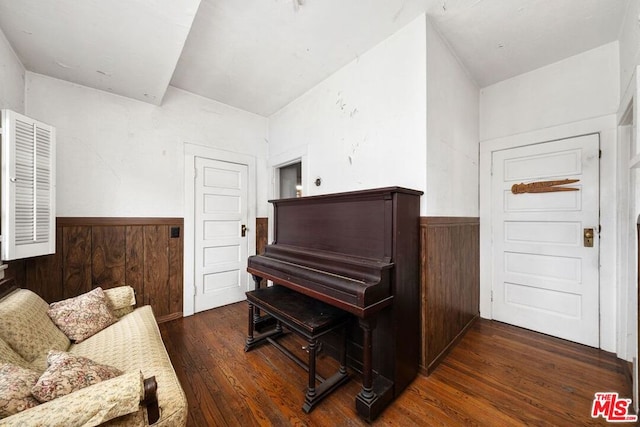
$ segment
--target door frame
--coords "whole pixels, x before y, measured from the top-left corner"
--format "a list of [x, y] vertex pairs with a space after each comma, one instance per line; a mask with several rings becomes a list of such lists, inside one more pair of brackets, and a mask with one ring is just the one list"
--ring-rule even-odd
[[[247, 220], [248, 224], [247, 247], [248, 256], [255, 255], [256, 241], [255, 231], [257, 202], [256, 195], [256, 160], [254, 156], [222, 150], [206, 146], [189, 143], [184, 143], [184, 238], [183, 313], [185, 317], [195, 314], [195, 218], [195, 158], [199, 157], [226, 162], [246, 165], [248, 173], [247, 184], [248, 198], [247, 209], [248, 207]], [[251, 288], [253, 281], [248, 277], [248, 287]]]
[[586, 134], [599, 133], [602, 156], [600, 160], [600, 219], [602, 228], [600, 244], [600, 268], [599, 272], [600, 290], [599, 302], [600, 308], [600, 348], [610, 352], [618, 352], [618, 335], [621, 321], [616, 307], [620, 298], [619, 287], [616, 281], [616, 247], [617, 243], [616, 222], [616, 145], [617, 123], [615, 114], [524, 133], [480, 141], [480, 166], [479, 170], [480, 192], [480, 314], [482, 318], [493, 319], [491, 298], [492, 284], [492, 241], [491, 171], [493, 152], [545, 142], [550, 142]]
[[287, 166], [300, 161], [302, 167], [301, 172], [302, 176], [303, 196], [307, 196], [310, 195], [310, 182], [308, 178], [308, 165], [307, 146], [304, 147], [299, 147], [278, 155], [270, 156], [268, 168], [271, 175], [271, 181], [272, 185], [270, 191], [271, 198], [279, 198], [279, 168]]
[[[269, 156], [268, 168], [271, 185], [269, 189], [269, 199], [279, 199], [279, 168], [288, 165], [299, 162], [301, 163], [302, 187], [303, 185], [302, 195], [307, 196], [312, 195], [310, 186], [311, 182], [308, 175], [309, 167], [307, 146], [300, 146], [291, 149], [285, 152]], [[268, 242], [272, 242], [274, 238], [274, 231], [273, 226], [274, 222], [272, 205], [268, 212]]]
[[[619, 301], [619, 309], [625, 320], [621, 344], [626, 350], [626, 356], [625, 360], [634, 362], [632, 375], [634, 408], [637, 412], [639, 408], [640, 393], [638, 381], [639, 377], [639, 348], [638, 305], [640, 304], [638, 296], [638, 258], [637, 237], [635, 233], [629, 235], [629, 230], [635, 230], [640, 220], [635, 206], [631, 206], [629, 200], [622, 199], [618, 201], [618, 227], [620, 239], [618, 246], [619, 255], [617, 267], [618, 273], [618, 282], [624, 285], [620, 293], [626, 299]], [[637, 190], [631, 179], [631, 168], [640, 168], [640, 155], [631, 155], [631, 141], [635, 139], [636, 145], [640, 143], [640, 79], [640, 66], [636, 66], [629, 83], [621, 98], [617, 114], [618, 134], [618, 192], [622, 195], [628, 195]]]

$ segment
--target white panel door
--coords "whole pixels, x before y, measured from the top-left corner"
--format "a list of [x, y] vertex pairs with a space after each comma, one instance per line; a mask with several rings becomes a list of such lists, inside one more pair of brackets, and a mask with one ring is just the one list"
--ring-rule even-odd
[[[594, 134], [494, 152], [492, 161], [492, 260], [492, 311], [494, 319], [591, 346], [599, 347], [599, 135]], [[565, 179], [579, 179], [577, 183], [560, 186], [578, 188], [578, 191], [567, 191], [513, 194], [511, 185]], [[594, 229], [593, 247], [584, 247], [584, 229]]]
[[242, 230], [248, 219], [247, 165], [196, 157], [195, 204], [195, 312], [201, 311], [244, 300], [247, 289], [247, 238]]

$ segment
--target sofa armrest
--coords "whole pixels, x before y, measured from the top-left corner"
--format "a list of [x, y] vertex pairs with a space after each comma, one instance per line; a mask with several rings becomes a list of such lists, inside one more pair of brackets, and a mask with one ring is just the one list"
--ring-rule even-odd
[[154, 376], [144, 380], [144, 398], [142, 403], [147, 407], [148, 420], [148, 424], [151, 425], [157, 422], [160, 417], [160, 412], [159, 405], [157, 397], [157, 382]]
[[128, 372], [122, 375], [90, 386], [0, 420], [0, 426], [49, 426], [53, 427], [82, 426], [96, 426], [109, 420], [115, 418], [138, 411], [140, 403], [144, 398], [144, 390], [142, 372]]
[[107, 289], [103, 289], [109, 307], [118, 318], [133, 311], [136, 304], [135, 291], [131, 286], [118, 286], [118, 287]]

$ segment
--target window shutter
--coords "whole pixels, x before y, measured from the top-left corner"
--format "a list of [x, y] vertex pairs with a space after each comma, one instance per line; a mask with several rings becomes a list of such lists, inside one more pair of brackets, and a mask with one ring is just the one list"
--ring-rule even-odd
[[55, 253], [55, 128], [9, 110], [2, 110], [2, 173], [0, 178], [2, 191], [1, 210], [2, 260], [9, 260]]

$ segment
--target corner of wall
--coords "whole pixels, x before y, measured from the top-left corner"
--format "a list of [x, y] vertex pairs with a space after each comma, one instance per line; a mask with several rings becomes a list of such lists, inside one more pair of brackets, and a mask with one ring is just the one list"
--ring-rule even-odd
[[[443, 45], [444, 44], [449, 52], [456, 61], [461, 69], [465, 73], [467, 77], [476, 87], [479, 92], [479, 85], [478, 83], [472, 74], [464, 64], [460, 57], [445, 37], [441, 33], [436, 23], [427, 15], [426, 17], [427, 37], [429, 39], [429, 32], [431, 32], [431, 37], [437, 37]], [[427, 54], [427, 62], [428, 60], [428, 52]]]
[[426, 214], [430, 216], [452, 216], [477, 217], [479, 213], [478, 181], [479, 151], [479, 87], [454, 50], [447, 41], [439, 32], [436, 24], [427, 17], [426, 42], [427, 117], [426, 182]]
[[620, 82], [620, 95], [622, 96], [628, 89], [634, 69], [640, 64], [640, 24], [639, 20], [640, 10], [640, 1], [636, 0], [629, 2], [625, 15], [625, 19], [620, 29], [618, 37], [619, 46]]
[[8, 108], [14, 110], [19, 113], [25, 114], [25, 68], [21, 61], [2, 30], [0, 28], [0, 62], [4, 65], [0, 70], [0, 81], [4, 82], [0, 89], [0, 108]]

